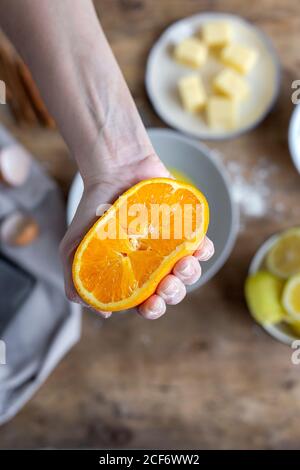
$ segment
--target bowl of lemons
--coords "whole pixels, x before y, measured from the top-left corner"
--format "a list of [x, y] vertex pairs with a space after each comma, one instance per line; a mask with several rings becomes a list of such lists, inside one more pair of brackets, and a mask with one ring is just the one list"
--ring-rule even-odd
[[256, 321], [271, 335], [278, 340], [291, 346], [294, 340], [300, 339], [300, 227], [294, 227], [273, 236], [264, 243], [257, 252], [250, 265], [249, 272], [245, 285], [245, 295], [247, 304], [250, 312]]

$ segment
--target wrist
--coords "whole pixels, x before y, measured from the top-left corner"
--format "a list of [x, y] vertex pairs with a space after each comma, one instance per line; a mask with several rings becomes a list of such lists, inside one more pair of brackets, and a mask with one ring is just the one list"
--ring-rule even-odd
[[114, 166], [111, 165], [107, 168], [102, 168], [99, 172], [94, 174], [92, 177], [84, 178], [84, 186], [86, 191], [92, 191], [100, 185], [103, 189], [103, 185], [113, 185], [117, 194], [124, 192], [128, 188], [141, 181], [141, 180], [160, 177], [172, 177], [156, 153], [151, 153], [142, 159], [133, 157], [132, 159], [121, 166], [118, 165]]
[[84, 85], [83, 94], [83, 101], [85, 109], [80, 115], [80, 137], [75, 136], [73, 151], [81, 173], [84, 180], [93, 180], [100, 173], [109, 173], [123, 166], [139, 162], [154, 152], [153, 147], [125, 82], [117, 66], [115, 71], [111, 70], [109, 74], [105, 74], [96, 62], [88, 65], [85, 63], [82, 79]]

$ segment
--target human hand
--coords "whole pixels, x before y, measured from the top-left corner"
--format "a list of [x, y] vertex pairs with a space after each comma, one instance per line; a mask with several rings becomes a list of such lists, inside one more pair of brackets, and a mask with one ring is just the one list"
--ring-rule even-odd
[[[89, 308], [78, 295], [74, 286], [72, 278], [72, 264], [75, 251], [82, 238], [97, 218], [96, 213], [100, 203], [105, 204], [114, 202], [117, 197], [127, 189], [141, 180], [156, 177], [170, 177], [169, 173], [157, 156], [153, 154], [141, 160], [133, 161], [121, 166], [117, 165], [112, 168], [104, 168], [98, 181], [93, 180], [92, 184], [86, 184], [83, 195], [74, 218], [60, 245], [60, 251], [64, 268], [65, 288], [67, 297], [71, 300], [82, 304]], [[208, 260], [214, 253], [213, 243], [206, 237], [192, 256], [187, 256], [178, 261], [174, 267], [172, 273], [168, 275], [161, 281], [153, 295], [137, 307], [138, 311], [145, 319], [157, 319], [165, 313], [167, 305], [176, 305], [186, 296], [186, 286], [197, 282], [201, 275], [201, 268], [199, 262]], [[103, 318], [108, 318], [112, 312], [98, 312]]]
[[[29, 67], [48, 108], [77, 163], [85, 184], [84, 193], [75, 216], [61, 244], [60, 248], [64, 269], [66, 292], [69, 299], [83, 304], [74, 287], [72, 279], [72, 264], [75, 250], [83, 237], [96, 219], [96, 211], [100, 203], [111, 203], [125, 190], [143, 179], [170, 176], [158, 157], [154, 154], [152, 146], [125, 81], [99, 23], [92, 1], [71, 0], [46, 2], [28, 0], [20, 2], [7, 1], [0, 2], [1, 23]], [[160, 317], [166, 311], [166, 304], [176, 304], [185, 297], [185, 286], [195, 282], [200, 278], [201, 270], [198, 260], [208, 260], [213, 253], [213, 243], [206, 238], [193, 256], [189, 256], [178, 261], [172, 272], [161, 281], [156, 292], [138, 307], [139, 313], [146, 318], [153, 319]], [[102, 316], [109, 317], [110, 313], [106, 312]], [[139, 157], [131, 159], [132, 154]]]

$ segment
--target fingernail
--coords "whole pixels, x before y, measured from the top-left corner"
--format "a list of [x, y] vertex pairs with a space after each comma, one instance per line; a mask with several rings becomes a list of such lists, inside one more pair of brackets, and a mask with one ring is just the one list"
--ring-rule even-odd
[[161, 308], [156, 308], [158, 309], [151, 308], [153, 309], [148, 309], [147, 314], [148, 317], [153, 318], [154, 318], [160, 314], [161, 310]]
[[172, 302], [178, 298], [179, 296], [180, 298], [180, 294], [179, 290], [175, 289], [177, 290], [173, 290], [169, 293], [165, 293], [167, 292], [165, 291], [160, 294], [164, 300], [168, 303]]
[[190, 261], [188, 261], [182, 265], [179, 270], [180, 274], [184, 276], [189, 276], [193, 274], [194, 270], [194, 269]]
[[112, 314], [111, 312], [106, 313], [103, 311], [98, 311], [97, 313], [104, 319], [108, 319]]
[[210, 248], [206, 248], [200, 255], [200, 260], [205, 261], [205, 260], [210, 258], [212, 255], [212, 249]]
[[171, 283], [167, 286], [168, 287], [162, 290], [163, 294], [169, 297], [173, 297], [177, 295], [178, 291], [177, 285], [176, 287], [174, 284], [175, 283]]
[[200, 247], [197, 251], [197, 259], [200, 261], [206, 261], [212, 257], [214, 253], [214, 247], [213, 243], [209, 240], [208, 239], [205, 245], [204, 246], [203, 252], [201, 248]]
[[155, 304], [156, 305], [151, 308], [148, 308], [147, 314], [148, 318], [155, 318], [159, 315], [160, 315], [163, 309], [163, 301], [162, 299], [158, 299]]
[[146, 318], [152, 320], [150, 319], [155, 319], [159, 317], [159, 313], [154, 313], [150, 311], [148, 311], [146, 317]]

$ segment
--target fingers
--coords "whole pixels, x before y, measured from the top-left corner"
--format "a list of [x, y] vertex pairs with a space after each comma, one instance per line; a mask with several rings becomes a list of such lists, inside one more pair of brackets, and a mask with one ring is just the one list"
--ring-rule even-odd
[[181, 280], [174, 275], [170, 274], [163, 279], [159, 285], [157, 289], [157, 294], [154, 294], [138, 307], [138, 311], [140, 315], [147, 319], [152, 320], [157, 319], [163, 315], [166, 311], [166, 304], [171, 305], [175, 305], [182, 301], [186, 294], [186, 289], [184, 285]]
[[[92, 309], [90, 309], [100, 316], [105, 319], [109, 318], [112, 314], [113, 313], [108, 311], [104, 311]], [[90, 308], [89, 305], [88, 308]]]
[[198, 261], [192, 256], [188, 256], [179, 261], [174, 268], [174, 273], [167, 276], [161, 281], [157, 289], [157, 293], [148, 298], [145, 302], [138, 307], [138, 311], [144, 318], [152, 320], [157, 319], [163, 315], [166, 311], [166, 304], [171, 305], [175, 305], [182, 301], [186, 294], [186, 289], [184, 284], [191, 284], [197, 281], [201, 274], [201, 269]]
[[138, 313], [142, 316], [147, 319], [152, 320], [156, 319], [162, 316], [166, 311], [166, 304], [164, 300], [158, 295], [154, 294], [138, 307]]
[[193, 256], [186, 256], [177, 262], [173, 270], [174, 275], [186, 285], [190, 285], [198, 281], [201, 275], [201, 268], [199, 263], [197, 259]]
[[164, 300], [167, 305], [175, 305], [182, 301], [186, 294], [186, 290], [185, 286], [180, 279], [175, 276], [171, 274], [163, 279], [160, 283], [157, 289], [157, 294]]
[[213, 256], [214, 252], [214, 245], [212, 241], [207, 237], [205, 237], [202, 243], [196, 251], [195, 250], [194, 257], [195, 257], [200, 261], [207, 261]]
[[177, 262], [173, 270], [173, 274], [166, 276], [160, 283], [157, 289], [157, 293], [148, 299], [138, 307], [138, 311], [144, 318], [153, 320], [162, 316], [166, 310], [166, 305], [175, 305], [182, 301], [186, 294], [186, 290], [185, 285], [190, 285], [198, 281], [201, 275], [201, 267], [198, 261], [206, 261], [212, 257], [214, 253], [214, 246], [211, 240], [207, 237], [205, 237], [202, 243], [193, 256], [188, 256], [183, 258]]

